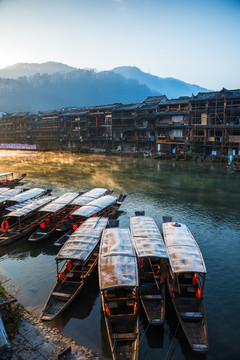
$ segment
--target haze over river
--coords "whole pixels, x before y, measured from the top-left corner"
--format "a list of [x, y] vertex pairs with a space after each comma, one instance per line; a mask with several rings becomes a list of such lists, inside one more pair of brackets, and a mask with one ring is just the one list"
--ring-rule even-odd
[[[204, 356], [192, 352], [185, 339], [181, 329], [175, 334], [178, 322], [169, 298], [166, 307], [166, 321], [163, 328], [148, 327], [143, 312], [141, 316], [140, 339], [140, 352], [139, 359], [159, 360], [204, 359], [237, 359], [240, 355], [240, 275], [240, 174], [233, 174], [227, 171], [226, 165], [212, 164], [201, 164], [145, 159], [135, 159], [123, 157], [110, 157], [102, 155], [83, 155], [46, 152], [2, 151], [0, 153], [0, 173], [11, 171], [17, 176], [27, 173], [23, 187], [40, 187], [52, 189], [53, 195], [59, 195], [69, 191], [86, 191], [96, 187], [105, 187], [114, 190], [114, 195], [126, 193], [127, 197], [121, 208], [120, 227], [129, 227], [129, 220], [136, 210], [145, 210], [145, 214], [151, 216], [160, 228], [163, 215], [172, 215], [175, 221], [187, 224], [202, 252], [207, 270], [207, 277], [205, 285], [204, 300], [207, 316], [210, 352]], [[9, 279], [4, 285], [26, 308], [30, 308], [38, 316], [56, 280], [55, 256], [59, 249], [53, 245], [54, 239], [35, 244], [23, 240], [0, 249], [0, 273], [2, 279]], [[98, 286], [98, 275], [96, 270], [90, 281], [69, 308], [54, 324], [65, 334], [73, 338], [78, 343], [90, 348], [104, 358], [110, 357], [106, 331], [101, 310], [101, 299]]]

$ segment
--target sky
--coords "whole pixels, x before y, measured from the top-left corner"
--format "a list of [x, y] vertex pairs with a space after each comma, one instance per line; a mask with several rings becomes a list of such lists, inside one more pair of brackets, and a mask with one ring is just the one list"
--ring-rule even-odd
[[143, 71], [162, 77], [172, 77], [213, 90], [240, 88], [240, 0], [58, 0], [0, 0], [0, 68], [12, 65], [19, 62], [38, 63], [49, 61], [55, 61], [79, 68], [93, 68], [97, 70], [109, 70], [118, 66], [137, 66]]

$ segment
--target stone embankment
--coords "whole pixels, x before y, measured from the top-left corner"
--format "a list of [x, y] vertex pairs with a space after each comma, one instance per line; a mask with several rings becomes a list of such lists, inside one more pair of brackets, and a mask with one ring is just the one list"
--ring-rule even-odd
[[85, 360], [87, 359], [100, 360], [98, 354], [91, 351], [82, 346], [80, 346], [73, 340], [62, 335], [57, 329], [52, 327], [47, 323], [43, 323], [23, 309], [21, 324], [16, 333], [16, 334], [11, 342], [11, 347], [12, 351], [10, 360], [53, 360], [57, 359], [62, 360]]
[[[7, 293], [0, 284], [0, 303], [13, 303], [7, 311], [2, 308], [3, 313], [6, 317], [7, 325], [6, 330], [10, 331], [10, 343], [11, 347], [9, 351], [6, 351], [0, 354], [0, 359], [3, 360], [72, 360], [85, 360], [89, 359], [96, 360], [100, 360], [99, 355], [84, 347], [79, 345], [74, 341], [72, 339], [65, 336], [56, 328], [52, 327], [50, 323], [41, 321], [21, 306], [13, 296]], [[10, 317], [8, 317], [9, 311], [10, 309]]]

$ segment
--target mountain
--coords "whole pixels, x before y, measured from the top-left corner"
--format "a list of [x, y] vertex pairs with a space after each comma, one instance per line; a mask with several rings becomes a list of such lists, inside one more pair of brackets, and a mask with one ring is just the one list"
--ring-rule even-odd
[[169, 99], [181, 96], [190, 96], [199, 92], [207, 90], [196, 85], [192, 85], [173, 78], [162, 78], [146, 73], [142, 72], [139, 68], [126, 66], [116, 68], [110, 71], [104, 71], [98, 72], [94, 70], [78, 69], [61, 63], [53, 62], [47, 62], [42, 64], [30, 63], [21, 63], [10, 66], [0, 70], [0, 110], [6, 112], [28, 111], [33, 112], [37, 112], [43, 110], [57, 109], [58, 110], [64, 107], [74, 106], [79, 107], [115, 103], [133, 103], [142, 101], [149, 96], [166, 95]]
[[72, 106], [80, 107], [106, 104], [122, 102], [123, 103], [133, 103], [142, 101], [149, 96], [158, 95], [158, 93], [152, 91], [145, 85], [139, 84], [136, 80], [126, 79], [120, 75], [110, 71], [97, 72], [93, 70], [82, 70], [78, 69], [65, 73], [58, 72], [51, 74], [42, 74], [38, 73], [32, 76], [19, 77], [18, 79], [0, 79], [0, 110], [6, 112], [15, 112], [24, 111], [37, 112], [43, 110], [59, 109]]
[[208, 91], [208, 90], [197, 85], [190, 84], [171, 77], [166, 78], [162, 78], [142, 71], [139, 68], [130, 66], [124, 66], [118, 67], [113, 69], [112, 71], [123, 76], [127, 79], [132, 79], [136, 80], [141, 84], [148, 86], [148, 88], [154, 92], [155, 91], [159, 93], [164, 94], [170, 99], [173, 98], [177, 98], [181, 96], [190, 96], [199, 92], [204, 92]]
[[61, 63], [55, 62], [46, 62], [41, 64], [37, 63], [19, 63], [0, 69], [0, 78], [7, 78], [16, 79], [20, 77], [27, 76], [31, 76], [37, 74], [37, 73], [42, 74], [51, 74], [59, 72], [62, 73], [67, 73], [71, 71], [76, 70], [76, 68]]

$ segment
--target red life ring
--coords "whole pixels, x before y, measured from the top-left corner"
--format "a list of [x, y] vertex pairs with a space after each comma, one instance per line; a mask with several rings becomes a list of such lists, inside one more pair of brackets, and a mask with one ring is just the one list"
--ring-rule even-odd
[[65, 274], [62, 272], [60, 273], [58, 279], [59, 277], [59, 280], [63, 282], [66, 278]]
[[199, 287], [196, 292], [196, 297], [199, 299], [201, 299], [202, 295], [202, 288]]
[[69, 272], [71, 270], [73, 266], [70, 260], [69, 260], [66, 265], [66, 268]]
[[7, 231], [9, 227], [9, 222], [8, 224], [7, 220], [6, 220], [2, 222], [1, 227], [2, 232], [5, 232], [3, 233], [7, 232]]
[[110, 316], [110, 310], [107, 304], [105, 304], [105, 308], [107, 316]]
[[198, 279], [197, 274], [194, 274], [192, 280], [192, 284], [195, 285], [198, 283]]

